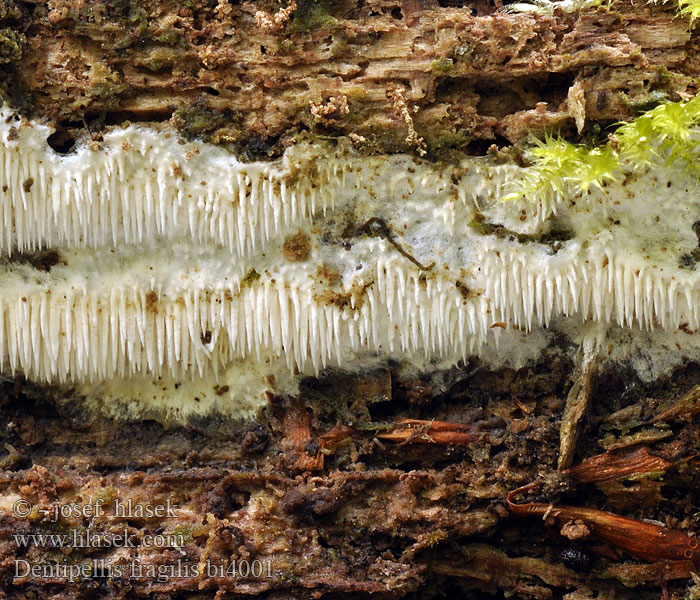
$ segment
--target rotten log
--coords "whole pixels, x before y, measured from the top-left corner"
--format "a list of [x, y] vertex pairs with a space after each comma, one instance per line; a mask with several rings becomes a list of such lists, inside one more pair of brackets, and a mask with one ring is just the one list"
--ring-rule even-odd
[[[251, 421], [213, 413], [163, 425], [149, 416], [130, 422], [92, 414], [67, 390], [6, 377], [0, 395], [0, 599], [8, 599], [318, 597], [424, 598], [493, 593], [540, 598], [610, 594], [618, 598], [658, 598], [662, 588], [678, 599], [696, 593], [689, 563], [668, 549], [695, 552], [698, 436], [696, 399], [700, 376], [691, 363], [677, 367], [672, 377], [648, 382], [620, 364], [597, 372], [590, 352], [581, 367], [563, 341], [558, 339], [521, 370], [490, 367], [477, 359], [421, 378], [392, 364], [376, 373], [330, 373], [304, 381], [297, 395], [272, 398], [268, 412]], [[510, 13], [500, 2], [404, 0], [266, 2], [148, 0], [143, 2], [0, 1], [0, 73], [4, 98], [22, 115], [50, 123], [56, 130], [48, 143], [66, 155], [81, 141], [98, 150], [104, 134], [129, 122], [146, 124], [165, 134], [220, 145], [243, 159], [278, 157], [300, 138], [333, 142], [347, 137], [359, 155], [406, 152], [448, 162], [466, 155], [519, 156], [529, 136], [556, 130], [565, 138], [589, 143], [605, 136], [606, 127], [665, 101], [689, 100], [698, 89], [698, 33], [671, 5], [618, 1], [607, 10]], [[510, 490], [542, 480], [544, 500], [535, 510], [562, 520], [618, 525], [605, 539], [629, 554], [599, 551], [596, 540], [555, 537], [539, 519], [515, 519], [507, 508]], [[610, 424], [608, 414], [646, 403], [653, 396], [673, 405], [653, 420], [673, 423], [670, 429], [647, 431], [638, 423]], [[124, 530], [136, 546], [127, 550], [94, 544], [62, 551], [26, 535], [88, 535], [88, 529], [104, 540]], [[385, 241], [422, 272], [442, 265], [420, 262], [381, 217], [372, 217], [360, 233]], [[173, 504], [176, 515], [119, 517], [116, 506], [130, 502], [140, 506]], [[51, 251], [12, 258], [46, 273], [63, 259]], [[105, 513], [90, 519], [76, 509], [52, 522], [50, 514], [62, 506], [93, 507], [99, 501]], [[601, 482], [618, 482], [615, 501], [628, 500], [623, 516], [604, 510], [611, 499]], [[628, 481], [652, 476], [664, 479], [642, 500]], [[634, 545], [667, 530], [679, 535], [657, 550]], [[310, 252], [300, 241], [285, 254], [301, 260]], [[464, 299], [481, 294], [457, 281]], [[93, 565], [71, 579], [69, 567]], [[339, 275], [324, 265], [322, 276], [331, 281]], [[490, 328], [507, 330], [507, 322], [495, 319]], [[145, 541], [161, 535], [166, 542], [148, 546]], [[498, 240], [514, 234], [499, 225]]]

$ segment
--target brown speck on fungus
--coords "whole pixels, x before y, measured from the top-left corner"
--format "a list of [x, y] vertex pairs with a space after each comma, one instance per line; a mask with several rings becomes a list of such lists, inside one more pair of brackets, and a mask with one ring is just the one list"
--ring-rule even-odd
[[307, 260], [309, 258], [311, 251], [311, 244], [308, 236], [304, 231], [299, 231], [297, 234], [287, 237], [283, 245], [283, 253], [286, 259], [292, 262], [299, 262]]
[[153, 314], [158, 314], [158, 299], [157, 295], [155, 291], [151, 290], [146, 295], [146, 306], [147, 310]]

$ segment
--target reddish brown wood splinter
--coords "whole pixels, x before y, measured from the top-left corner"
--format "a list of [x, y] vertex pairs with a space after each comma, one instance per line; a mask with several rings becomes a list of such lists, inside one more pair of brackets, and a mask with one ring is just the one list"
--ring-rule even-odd
[[555, 520], [560, 525], [577, 520], [582, 521], [590, 530], [593, 536], [637, 558], [651, 562], [667, 560], [689, 560], [700, 566], [699, 539], [679, 530], [672, 530], [659, 525], [621, 516], [608, 512], [595, 509], [566, 506], [557, 506], [545, 503], [534, 503], [518, 504], [513, 500], [518, 494], [541, 486], [539, 481], [517, 489], [508, 494], [507, 502], [512, 513], [519, 516], [536, 515]]

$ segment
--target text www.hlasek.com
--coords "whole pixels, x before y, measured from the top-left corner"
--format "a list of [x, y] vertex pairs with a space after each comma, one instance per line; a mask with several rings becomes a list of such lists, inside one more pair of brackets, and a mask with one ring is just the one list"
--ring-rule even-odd
[[[231, 560], [224, 563], [216, 563], [208, 559], [201, 563], [178, 559], [175, 563], [161, 564], [142, 563], [140, 559], [133, 556], [127, 561], [122, 554], [120, 558], [95, 558], [78, 564], [74, 562], [44, 562], [37, 564], [21, 558], [14, 559], [15, 581], [36, 578], [73, 582], [90, 578], [124, 578], [155, 580], [162, 583], [171, 579], [234, 578], [272, 578], [271, 560]], [[135, 533], [133, 529], [126, 527], [110, 531], [97, 531], [91, 528], [72, 528], [66, 533], [17, 533], [13, 535], [16, 548], [41, 548], [49, 550], [83, 549], [138, 548], [163, 548], [179, 550], [183, 556], [188, 536], [178, 528], [171, 532], [157, 533], [143, 532]], [[19, 499], [13, 506], [14, 515], [21, 520], [36, 515], [44, 518], [41, 522], [46, 525], [70, 517], [104, 517], [109, 521], [111, 516], [106, 514], [101, 500], [92, 505], [55, 505], [49, 510], [43, 507], [32, 506], [27, 500]], [[123, 518], [142, 518], [151, 514], [164, 518], [177, 516], [168, 500], [165, 505], [149, 506], [114, 503], [114, 515]]]
[[108, 532], [98, 534], [88, 528], [83, 531], [75, 529], [69, 534], [14, 534], [15, 544], [19, 547], [27, 547], [32, 546], [36, 547], [60, 549], [65, 548], [106, 548], [171, 547], [178, 548], [185, 545], [185, 537], [181, 534], [158, 534], [154, 535], [146, 533], [138, 537], [126, 529], [116, 534]]

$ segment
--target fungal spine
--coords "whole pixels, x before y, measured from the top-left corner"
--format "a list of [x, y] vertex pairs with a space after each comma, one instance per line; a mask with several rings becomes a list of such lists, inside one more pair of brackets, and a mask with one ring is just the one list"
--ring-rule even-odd
[[[17, 135], [9, 136], [8, 109], [0, 127], [0, 154], [6, 190], [0, 198], [2, 262], [0, 269], [0, 369], [41, 381], [80, 384], [82, 394], [99, 389], [103, 398], [151, 397], [159, 402], [181, 387], [191, 396], [195, 387], [227, 386], [232, 393], [211, 401], [235, 415], [261, 405], [272, 374], [278, 383], [332, 366], [357, 370], [387, 358], [428, 369], [435, 360], [444, 367], [475, 356], [517, 361], [524, 355], [512, 345], [538, 339], [537, 332], [598, 324], [640, 332], [652, 329], [674, 335], [680, 328], [693, 345], [700, 325], [700, 276], [688, 258], [699, 244], [692, 226], [700, 213], [697, 182], [686, 173], [682, 164], [695, 140], [696, 102], [651, 110], [640, 123], [618, 129], [619, 147], [578, 148], [550, 136], [534, 148], [535, 165], [528, 170], [493, 164], [489, 158], [465, 158], [460, 165], [433, 164], [407, 156], [360, 157], [343, 148], [334, 154], [321, 147], [299, 145], [274, 163], [242, 163], [220, 149], [203, 144], [182, 144], [162, 131], [131, 127], [108, 134], [100, 150], [80, 146], [73, 155], [59, 156], [45, 143], [50, 129], [24, 120]], [[631, 152], [633, 126], [652, 137], [645, 154], [646, 168], [629, 170], [626, 153]], [[552, 176], [547, 194], [502, 203], [504, 191], [520, 175], [521, 197], [532, 183]], [[21, 258], [21, 252], [48, 247], [56, 250], [61, 260], [46, 273]], [[299, 259], [284, 252], [284, 239], [302, 232], [310, 247]], [[380, 223], [390, 235], [369, 235], [362, 223]], [[147, 394], [128, 382], [150, 380], [154, 391]], [[547, 237], [556, 226], [567, 233], [556, 242]], [[488, 230], [471, 227], [475, 220], [489, 224]]]

